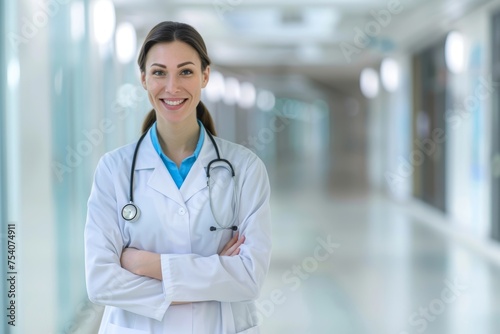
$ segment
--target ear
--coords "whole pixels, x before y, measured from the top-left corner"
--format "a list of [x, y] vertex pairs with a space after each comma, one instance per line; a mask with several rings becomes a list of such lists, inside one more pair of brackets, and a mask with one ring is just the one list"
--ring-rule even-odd
[[147, 90], [146, 79], [146, 77], [145, 72], [141, 72], [141, 83], [144, 89]]
[[210, 71], [210, 66], [207, 66], [205, 70], [203, 71], [202, 88], [205, 88], [209, 81]]

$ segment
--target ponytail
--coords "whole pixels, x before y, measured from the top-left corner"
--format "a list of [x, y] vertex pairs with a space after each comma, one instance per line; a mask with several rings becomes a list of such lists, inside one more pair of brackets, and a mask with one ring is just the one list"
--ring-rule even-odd
[[156, 116], [155, 111], [153, 108], [146, 116], [144, 120], [142, 125], [142, 129], [141, 133], [143, 134], [148, 131], [151, 126], [153, 125], [156, 120]]
[[214, 123], [212, 118], [208, 110], [204, 104], [200, 101], [196, 108], [197, 116], [197, 117], [202, 123], [207, 131], [209, 131], [212, 135], [216, 136], [217, 134], [216, 132]]
[[[212, 118], [208, 110], [204, 104], [200, 101], [196, 108], [197, 117], [202, 123], [206, 130], [210, 132], [211, 134], [215, 136], [217, 135], [214, 123]], [[146, 116], [143, 122], [142, 127], [142, 133], [144, 134], [153, 125], [156, 120], [156, 114], [153, 108]]]

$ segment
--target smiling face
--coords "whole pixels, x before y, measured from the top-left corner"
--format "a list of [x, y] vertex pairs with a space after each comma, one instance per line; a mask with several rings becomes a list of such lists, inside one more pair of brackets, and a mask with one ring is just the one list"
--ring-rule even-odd
[[156, 112], [157, 120], [159, 125], [167, 123], [170, 125], [176, 125], [189, 124], [189, 122], [196, 122], [196, 109], [201, 97], [201, 89], [205, 87], [208, 82], [210, 69], [208, 65], [205, 70], [202, 71], [201, 60], [196, 50], [184, 42], [175, 41], [166, 43], [158, 43], [150, 48], [146, 57], [145, 69], [141, 74], [141, 80], [144, 88], [147, 90], [149, 99]]

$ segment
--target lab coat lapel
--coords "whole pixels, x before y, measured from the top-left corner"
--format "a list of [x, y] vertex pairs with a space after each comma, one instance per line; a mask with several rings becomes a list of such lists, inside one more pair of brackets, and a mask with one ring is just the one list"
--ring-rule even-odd
[[153, 189], [181, 205], [185, 204], [182, 195], [160, 157], [154, 148], [151, 139], [149, 132], [144, 139], [139, 150], [135, 168], [136, 171], [143, 169], [153, 169], [152, 173], [148, 181], [147, 185]]
[[180, 205], [184, 206], [185, 202], [182, 195], [166, 167], [160, 157], [159, 160], [151, 176], [148, 181], [148, 186], [149, 186], [165, 196], [169, 197]]
[[209, 138], [207, 133], [205, 131], [205, 135], [203, 145], [199, 155], [187, 176], [180, 189], [182, 196], [187, 202], [193, 195], [207, 187], [206, 167], [209, 161], [213, 159], [211, 156], [216, 157], [215, 151]]

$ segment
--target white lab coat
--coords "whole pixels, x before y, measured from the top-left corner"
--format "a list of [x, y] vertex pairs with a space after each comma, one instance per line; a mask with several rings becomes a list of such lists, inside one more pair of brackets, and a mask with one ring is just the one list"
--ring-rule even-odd
[[[222, 158], [229, 160], [235, 168], [239, 210], [238, 219], [239, 233], [247, 237], [237, 257], [219, 256], [218, 253], [233, 235], [231, 230], [209, 231], [210, 226], [217, 226], [210, 208], [206, 175], [206, 165], [217, 156], [212, 143], [206, 134], [201, 151], [182, 186], [178, 189], [147, 134], [140, 147], [135, 168], [134, 201], [141, 211], [139, 220], [132, 223], [124, 221], [120, 211], [129, 200], [130, 167], [135, 143], [103, 155], [98, 165], [89, 201], [85, 235], [86, 281], [89, 298], [92, 302], [106, 306], [99, 333], [120, 334], [172, 333], [177, 334], [258, 333], [258, 321], [262, 319], [255, 307], [254, 301], [258, 296], [269, 266], [271, 249], [271, 234], [269, 201], [270, 189], [266, 170], [261, 160], [249, 149], [215, 137]], [[120, 266], [120, 256], [126, 246], [160, 253], [163, 281], [135, 275]], [[214, 196], [214, 206], [227, 208], [217, 217], [222, 226], [230, 213], [231, 196]], [[171, 306], [172, 301], [193, 303]], [[216, 203], [219, 197], [224, 203]]]

